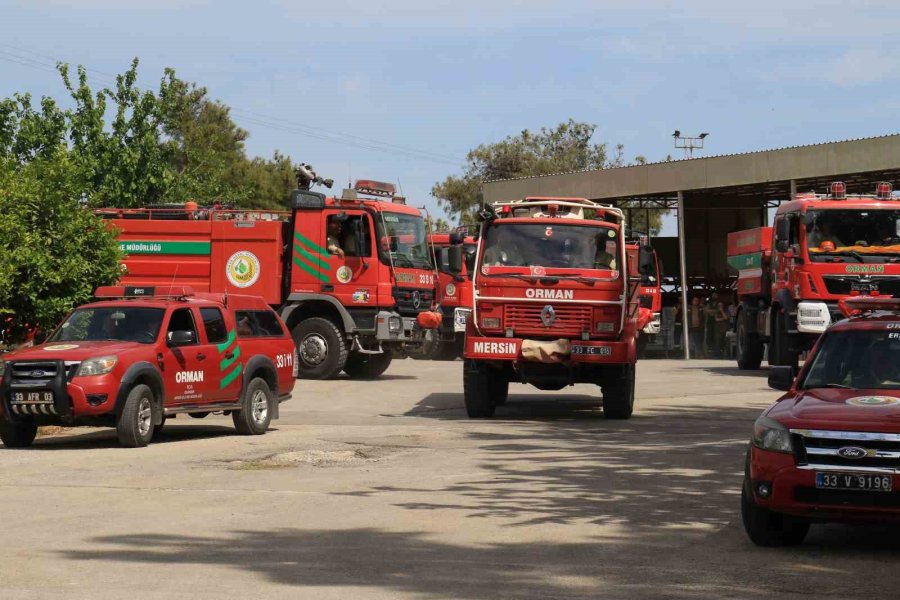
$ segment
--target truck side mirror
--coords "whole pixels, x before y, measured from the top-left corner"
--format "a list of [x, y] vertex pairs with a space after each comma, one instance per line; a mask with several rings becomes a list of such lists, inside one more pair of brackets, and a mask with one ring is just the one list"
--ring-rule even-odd
[[449, 243], [452, 245], [457, 245], [463, 243], [465, 237], [463, 233], [456, 231], [449, 233]]
[[462, 251], [463, 249], [461, 245], [457, 244], [449, 247], [447, 256], [448, 260], [448, 269], [451, 274], [459, 274], [462, 270]]
[[786, 217], [777, 222], [776, 229], [776, 239], [775, 248], [777, 252], [782, 253], [786, 252], [789, 248], [789, 243], [791, 223], [790, 219]]
[[791, 366], [769, 366], [768, 383], [770, 388], [783, 391], [789, 391], [793, 385], [794, 379], [794, 368]]
[[191, 345], [195, 343], [195, 332], [188, 330], [175, 330], [171, 335], [167, 341], [168, 346], [173, 347]]
[[643, 275], [648, 275], [655, 274], [655, 266], [654, 254], [650, 246], [641, 245], [639, 251], [639, 272]]
[[305, 190], [296, 189], [291, 194], [291, 205], [293, 210], [304, 209], [324, 209], [325, 205], [325, 195], [321, 193]]

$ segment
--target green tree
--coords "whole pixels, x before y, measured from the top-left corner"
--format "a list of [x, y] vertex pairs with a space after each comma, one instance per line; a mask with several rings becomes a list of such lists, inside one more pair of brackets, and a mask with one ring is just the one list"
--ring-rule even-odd
[[451, 229], [451, 226], [449, 222], [442, 218], [435, 219], [429, 215], [426, 219], [426, 230], [430, 233], [449, 233]]
[[[608, 144], [591, 142], [597, 126], [570, 120], [553, 128], [542, 128], [537, 134], [525, 129], [517, 136], [510, 136], [498, 142], [480, 145], [467, 154], [467, 166], [462, 176], [449, 176], [432, 187], [432, 194], [451, 218], [458, 218], [462, 224], [471, 224], [475, 222], [477, 212], [483, 201], [482, 186], [486, 181], [585, 170], [591, 170], [627, 166], [622, 145], [616, 145], [610, 154]], [[651, 225], [656, 232], [661, 224], [661, 214], [657, 210], [651, 217]], [[634, 161], [643, 164], [647, 160], [643, 157], [637, 157]]]
[[89, 299], [97, 286], [115, 283], [120, 273], [119, 262], [121, 255], [114, 233], [108, 230], [102, 221], [82, 206], [78, 199], [83, 183], [69, 153], [60, 145], [55, 152], [42, 152], [43, 156], [23, 164], [8, 156], [0, 158], [0, 256], [0, 307], [14, 315], [12, 342], [20, 341], [28, 327], [52, 328], [72, 307]]

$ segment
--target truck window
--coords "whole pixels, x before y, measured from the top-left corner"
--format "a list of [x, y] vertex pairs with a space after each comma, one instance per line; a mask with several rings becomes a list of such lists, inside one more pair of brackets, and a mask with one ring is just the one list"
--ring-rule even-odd
[[351, 215], [342, 220], [335, 215], [327, 217], [327, 240], [326, 247], [337, 246], [344, 252], [344, 256], [351, 257], [371, 257], [371, 245], [369, 231], [369, 221], [367, 215]]
[[192, 312], [189, 308], [181, 308], [176, 310], [172, 313], [166, 333], [167, 339], [171, 339], [173, 331], [190, 331], [194, 333], [195, 344], [197, 340], [197, 333]]
[[236, 311], [237, 331], [239, 337], [284, 337], [285, 333], [275, 314], [271, 311], [267, 310], [253, 310], [251, 311]]
[[208, 342], [211, 343], [219, 343], [224, 342], [227, 338], [227, 330], [224, 319], [221, 312], [218, 308], [210, 307], [200, 308], [200, 312]]

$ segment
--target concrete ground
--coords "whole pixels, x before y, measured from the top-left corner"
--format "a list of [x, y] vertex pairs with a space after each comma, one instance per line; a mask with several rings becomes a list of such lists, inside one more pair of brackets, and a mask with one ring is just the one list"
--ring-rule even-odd
[[490, 421], [468, 421], [462, 408], [461, 363], [395, 362], [379, 382], [298, 382], [273, 429], [265, 437], [236, 437], [228, 417], [170, 420], [160, 442], [139, 450], [120, 449], [111, 430], [77, 430], [39, 441], [31, 451], [0, 450], [0, 598], [160, 598], [430, 598], [434, 599], [557, 598], [897, 598], [900, 528], [880, 526], [818, 526], [802, 547], [787, 550], [757, 549], [743, 536], [738, 506], [744, 454], [753, 419], [778, 394], [766, 388], [764, 372], [746, 374], [725, 362], [642, 361], [639, 365], [636, 415], [627, 422], [606, 422], [597, 408], [598, 389], [582, 385], [557, 394], [512, 386], [509, 404]]

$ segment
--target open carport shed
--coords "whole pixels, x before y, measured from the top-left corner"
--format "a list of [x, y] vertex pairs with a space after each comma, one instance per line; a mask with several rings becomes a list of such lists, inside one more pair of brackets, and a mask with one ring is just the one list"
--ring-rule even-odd
[[685, 305], [690, 287], [727, 280], [726, 240], [729, 232], [766, 225], [768, 209], [800, 192], [814, 191], [825, 193], [832, 181], [845, 181], [848, 193], [874, 193], [877, 182], [888, 181], [896, 184], [900, 178], [900, 133], [878, 137], [727, 155], [657, 163], [610, 169], [557, 174], [487, 182], [483, 190], [485, 201], [490, 202], [535, 196], [581, 197], [597, 201], [628, 206], [630, 210], [675, 210], [679, 229], [677, 240], [657, 239], [665, 265], [679, 264], [678, 280]]

